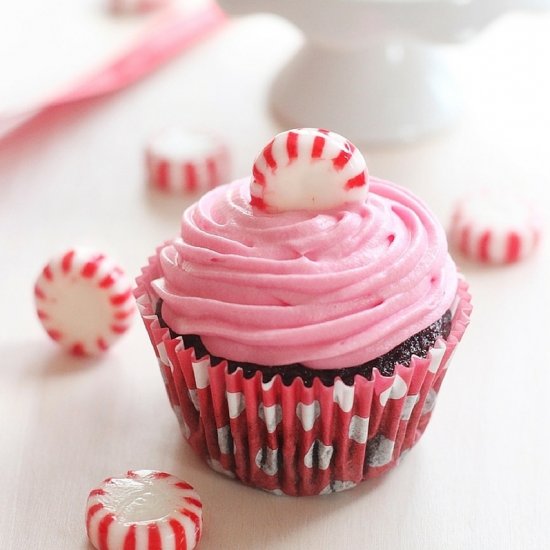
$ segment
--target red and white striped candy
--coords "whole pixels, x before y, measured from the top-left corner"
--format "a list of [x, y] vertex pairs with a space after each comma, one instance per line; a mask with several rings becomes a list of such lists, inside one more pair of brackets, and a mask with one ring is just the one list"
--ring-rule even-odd
[[140, 13], [149, 11], [163, 7], [171, 3], [172, 0], [109, 0], [109, 4], [111, 11], [118, 14], [127, 13]]
[[536, 248], [541, 236], [541, 221], [534, 206], [520, 196], [511, 195], [504, 190], [500, 191], [486, 189], [460, 200], [455, 207], [450, 232], [450, 241], [462, 254], [472, 260], [487, 264], [508, 264], [517, 262], [525, 258]]
[[302, 210], [322, 210], [336, 207], [351, 202], [365, 202], [368, 192], [368, 173], [364, 157], [352, 143], [336, 133], [321, 129], [303, 128], [280, 133], [268, 144], [258, 156], [254, 164], [250, 189], [251, 193], [251, 204], [256, 207], [271, 211]]
[[121, 268], [103, 254], [80, 248], [72, 248], [53, 258], [43, 269], [36, 282], [34, 292], [38, 317], [50, 337], [64, 348], [79, 356], [100, 354], [105, 351], [129, 328], [135, 308], [130, 282]]
[[229, 180], [230, 164], [229, 150], [219, 138], [211, 135], [189, 132], [177, 127], [171, 127], [159, 133], [151, 139], [146, 149], [146, 165], [148, 180], [152, 186], [165, 191], [185, 194], [186, 193], [204, 192], [216, 186]]
[[125, 477], [107, 479], [97, 488], [90, 492], [87, 503], [86, 520], [87, 534], [92, 545], [99, 550], [189, 550], [194, 548], [201, 538], [202, 530], [202, 504], [199, 496], [191, 485], [169, 474], [148, 470], [128, 471]]

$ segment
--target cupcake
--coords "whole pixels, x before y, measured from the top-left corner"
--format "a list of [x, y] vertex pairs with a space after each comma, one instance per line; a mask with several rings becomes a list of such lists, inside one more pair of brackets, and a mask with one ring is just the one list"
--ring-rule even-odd
[[159, 247], [137, 280], [136, 299], [162, 372], [168, 395], [186, 441], [213, 469], [249, 485], [278, 494], [299, 495], [325, 494], [354, 487], [360, 481], [386, 473], [418, 441], [429, 421], [451, 357], [468, 324], [471, 307], [466, 283], [459, 276], [448, 252], [444, 230], [424, 204], [405, 189], [368, 175], [364, 158], [351, 142], [326, 130], [300, 129], [279, 134], [259, 153], [252, 176], [211, 190], [183, 213], [180, 235]]

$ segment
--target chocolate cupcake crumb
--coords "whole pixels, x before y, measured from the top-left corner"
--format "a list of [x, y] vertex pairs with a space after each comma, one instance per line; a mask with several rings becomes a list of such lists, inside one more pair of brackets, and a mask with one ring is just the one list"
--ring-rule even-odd
[[[440, 336], [446, 341], [450, 333], [452, 317], [449, 309], [441, 318], [426, 328], [412, 336], [385, 354], [363, 364], [346, 368], [321, 370], [309, 368], [299, 363], [275, 366], [265, 366], [252, 363], [246, 363], [227, 360], [229, 373], [233, 373], [240, 367], [243, 371], [244, 377], [248, 379], [253, 377], [258, 371], [262, 373], [262, 382], [268, 382], [275, 376], [280, 374], [284, 384], [288, 386], [297, 378], [301, 378], [306, 387], [312, 387], [315, 378], [319, 378], [324, 385], [332, 386], [338, 377], [347, 385], [353, 385], [355, 376], [360, 375], [371, 381], [375, 368], [384, 376], [392, 376], [396, 365], [401, 364], [408, 367], [413, 356], [424, 358]], [[179, 335], [169, 329], [172, 338], [181, 337], [186, 348], [193, 347], [198, 359], [210, 354], [212, 364], [216, 365], [225, 360], [209, 353], [199, 335]], [[158, 301], [156, 313], [162, 327], [169, 328], [162, 319], [161, 310], [162, 301]]]

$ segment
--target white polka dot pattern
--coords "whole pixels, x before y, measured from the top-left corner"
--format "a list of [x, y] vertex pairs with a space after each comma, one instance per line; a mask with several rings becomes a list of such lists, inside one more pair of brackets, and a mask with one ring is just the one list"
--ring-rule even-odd
[[237, 418], [244, 411], [245, 407], [244, 397], [242, 393], [238, 392], [234, 393], [229, 391], [227, 394], [227, 400], [230, 418]]
[[278, 404], [270, 406], [265, 406], [261, 403], [258, 409], [258, 415], [266, 424], [267, 429], [269, 433], [274, 433], [282, 419], [282, 407]]
[[401, 415], [401, 419], [407, 421], [409, 420], [413, 410], [419, 399], [419, 395], [408, 395], [405, 400], [405, 401]]
[[353, 488], [358, 484], [352, 481], [343, 481], [335, 480], [325, 487], [319, 494], [324, 495], [330, 494], [336, 492], [341, 492]]
[[193, 349], [184, 349], [179, 338], [172, 339], [168, 330], [161, 329], [154, 315], [155, 305], [138, 293], [138, 301], [144, 321], [157, 350], [168, 396], [191, 445], [214, 470], [274, 494], [299, 495], [317, 495], [349, 489], [364, 479], [380, 475], [395, 466], [403, 452], [413, 447], [429, 423], [436, 395], [445, 375], [448, 362], [467, 324], [470, 307], [465, 285], [461, 281], [460, 298], [455, 308], [450, 335], [446, 342], [439, 340], [426, 358], [414, 357], [409, 368], [398, 365], [394, 376], [386, 377], [375, 371], [371, 380], [357, 376], [352, 387], [337, 379], [333, 386], [326, 386], [318, 380], [309, 388], [298, 380], [287, 386], [279, 375], [264, 383], [259, 376], [246, 378], [241, 369], [229, 372], [225, 361], [213, 363], [206, 356], [200, 359], [200, 369]]
[[437, 393], [432, 387], [429, 391], [423, 406], [422, 410], [422, 414], [426, 414], [433, 411], [437, 398]]
[[364, 418], [360, 416], [354, 415], [351, 419], [349, 427], [348, 434], [349, 438], [360, 444], [364, 444], [367, 442], [368, 436], [369, 418]]
[[306, 454], [304, 460], [304, 464], [309, 468], [317, 467], [322, 470], [326, 470], [329, 468], [334, 450], [333, 446], [329, 445], [324, 445], [320, 440], [315, 440], [314, 442]]
[[304, 430], [309, 432], [313, 427], [317, 418], [319, 417], [320, 413], [320, 405], [318, 401], [315, 401], [309, 404], [298, 403], [296, 407], [296, 414], [300, 421]]
[[407, 385], [402, 378], [397, 374], [394, 379], [393, 384], [386, 390], [380, 394], [380, 401], [383, 406], [385, 406], [389, 399], [400, 399], [406, 395], [408, 390]]
[[276, 476], [278, 469], [278, 456], [279, 452], [278, 449], [273, 449], [266, 447], [258, 451], [255, 461], [257, 466], [269, 476]]
[[381, 433], [367, 443], [367, 463], [373, 467], [379, 467], [388, 464], [392, 459], [395, 442], [385, 437]]

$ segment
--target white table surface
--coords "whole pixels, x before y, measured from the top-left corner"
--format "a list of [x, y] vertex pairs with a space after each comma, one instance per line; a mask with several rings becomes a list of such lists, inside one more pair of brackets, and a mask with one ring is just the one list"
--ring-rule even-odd
[[[144, 186], [141, 151], [144, 140], [155, 129], [173, 121], [218, 131], [230, 141], [235, 159], [235, 175], [247, 174], [257, 150], [279, 129], [270, 116], [266, 98], [271, 80], [301, 41], [297, 32], [285, 23], [264, 15], [231, 24], [135, 87], [110, 98], [64, 108], [42, 118], [0, 146], [0, 246], [2, 266], [0, 340], [0, 548], [5, 549], [88, 549], [83, 518], [87, 492], [102, 478], [138, 468], [163, 469], [188, 480], [200, 491], [205, 507], [203, 549], [462, 549], [550, 549], [549, 397], [550, 375], [548, 316], [550, 309], [550, 252], [547, 238], [533, 259], [511, 268], [482, 269], [460, 262], [474, 294], [475, 309], [471, 325], [448, 374], [432, 423], [420, 443], [398, 468], [384, 478], [340, 495], [298, 499], [271, 496], [216, 475], [198, 460], [182, 440], [141, 321], [100, 361], [84, 361], [64, 355], [46, 338], [35, 316], [32, 293], [34, 279], [50, 255], [74, 244], [89, 245], [113, 254], [133, 276], [158, 243], [177, 232], [180, 213], [186, 201], [150, 194]], [[448, 48], [448, 55], [465, 90], [465, 116], [457, 127], [414, 146], [366, 150], [371, 173], [407, 185], [429, 202], [441, 219], [447, 222], [453, 199], [467, 189], [483, 185], [514, 187], [535, 197], [548, 216], [550, 193], [548, 150], [550, 139], [550, 16], [511, 16], [501, 20], [470, 44]]]

